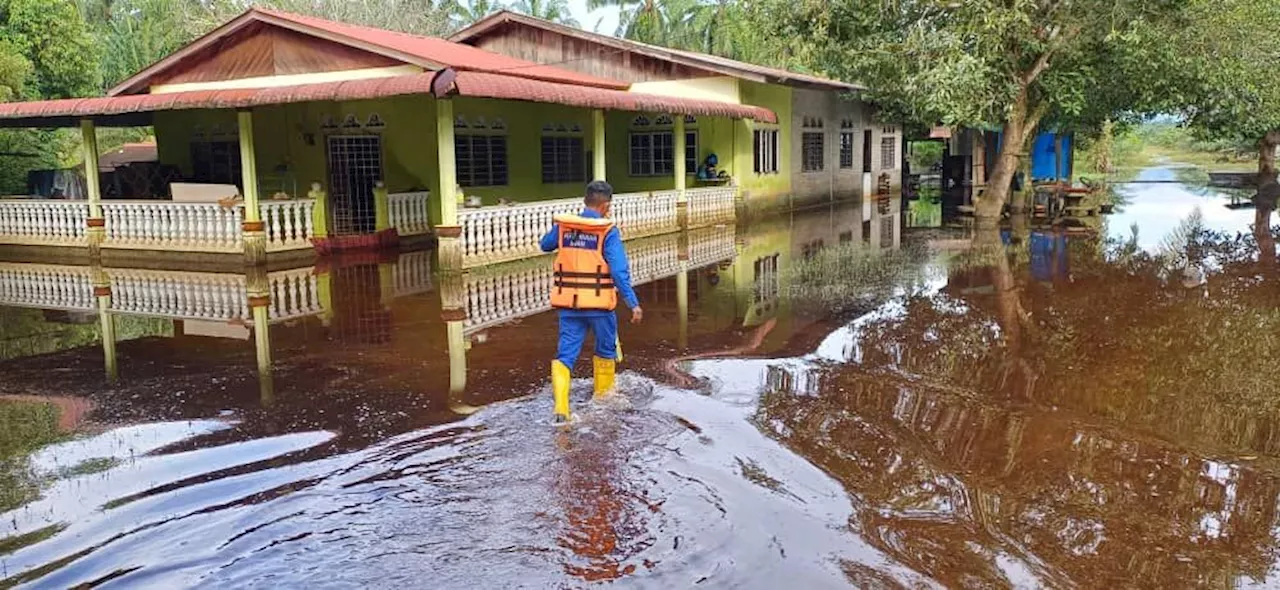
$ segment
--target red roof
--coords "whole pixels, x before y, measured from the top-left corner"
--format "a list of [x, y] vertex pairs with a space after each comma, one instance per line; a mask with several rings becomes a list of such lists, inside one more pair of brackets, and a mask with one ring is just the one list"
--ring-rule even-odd
[[216, 50], [216, 44], [255, 23], [273, 25], [396, 59], [431, 70], [438, 70], [448, 67], [461, 71], [483, 71], [541, 80], [623, 90], [629, 87], [627, 83], [588, 75], [490, 52], [472, 46], [445, 40], [332, 21], [274, 10], [253, 7], [234, 19], [136, 74], [109, 91], [107, 95], [114, 96], [146, 92], [151, 78], [168, 69], [176, 66], [206, 50]]
[[[444, 74], [435, 72], [392, 77], [307, 84], [271, 88], [204, 90], [158, 94], [147, 94], [10, 103], [0, 104], [0, 126], [74, 126], [78, 119], [89, 117], [108, 118], [115, 116], [174, 110], [203, 109], [228, 109], [303, 102], [360, 100], [403, 95], [431, 94], [434, 77]], [[466, 96], [563, 104], [585, 108], [747, 118], [772, 123], [777, 122], [777, 116], [766, 108], [713, 101], [660, 96], [625, 91], [550, 82], [511, 75], [464, 71], [458, 73], [447, 93]]]

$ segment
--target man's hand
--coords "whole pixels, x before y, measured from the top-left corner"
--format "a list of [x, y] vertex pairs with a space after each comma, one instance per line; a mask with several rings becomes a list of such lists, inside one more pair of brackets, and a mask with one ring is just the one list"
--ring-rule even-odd
[[639, 305], [631, 309], [631, 318], [630, 322], [633, 324], [640, 324], [643, 320], [643, 310]]

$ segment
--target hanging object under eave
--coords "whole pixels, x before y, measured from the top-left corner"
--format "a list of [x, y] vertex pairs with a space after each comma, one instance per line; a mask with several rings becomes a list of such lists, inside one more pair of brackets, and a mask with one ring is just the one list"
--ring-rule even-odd
[[934, 126], [929, 133], [929, 139], [950, 139], [952, 136], [952, 131], [950, 127], [940, 126]]

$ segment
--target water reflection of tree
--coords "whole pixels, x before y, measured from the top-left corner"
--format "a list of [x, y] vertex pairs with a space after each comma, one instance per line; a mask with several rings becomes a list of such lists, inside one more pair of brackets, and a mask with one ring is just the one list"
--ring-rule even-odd
[[855, 514], [849, 525], [872, 544], [950, 587], [1012, 586], [1006, 563], [1016, 560], [1050, 586], [1100, 587], [1140, 583], [1152, 587], [1221, 586], [1238, 576], [1262, 577], [1277, 556], [1271, 531], [1280, 481], [1263, 471], [1217, 462], [1150, 439], [1050, 411], [1027, 410], [872, 373], [844, 371], [817, 396], [767, 395], [759, 419], [770, 422], [783, 441], [844, 483], [855, 498]]
[[999, 555], [1018, 557], [1052, 586], [1061, 575], [1083, 586], [1102, 587], [1142, 580], [1153, 587], [1225, 586], [1240, 576], [1261, 577], [1277, 557], [1273, 535], [1280, 480], [1246, 463], [1215, 458], [1280, 452], [1276, 415], [1280, 397], [1269, 373], [1280, 337], [1280, 298], [1273, 282], [1256, 272], [1254, 236], [1200, 235], [1198, 247], [1218, 262], [1206, 290], [1184, 288], [1168, 271], [1168, 259], [1117, 246], [1072, 248], [1071, 279], [1047, 285], [1029, 280], [1024, 253], [1005, 251], [993, 229], [985, 231], [952, 272], [952, 285], [940, 292], [905, 297], [902, 312], [877, 318], [861, 326], [862, 368], [834, 370], [816, 396], [796, 396], [784, 391], [766, 396], [759, 415], [789, 444], [843, 481], [858, 498], [857, 530], [897, 558], [951, 586], [1011, 585], [999, 565]]

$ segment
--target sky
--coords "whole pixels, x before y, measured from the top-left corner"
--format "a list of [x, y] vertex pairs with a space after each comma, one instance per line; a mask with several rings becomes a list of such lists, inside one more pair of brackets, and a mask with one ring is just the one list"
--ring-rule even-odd
[[604, 34], [613, 35], [617, 28], [619, 17], [619, 9], [615, 7], [608, 7], [590, 11], [587, 7], [587, 0], [569, 0], [569, 5], [572, 15], [581, 25], [584, 29], [597, 31]]

